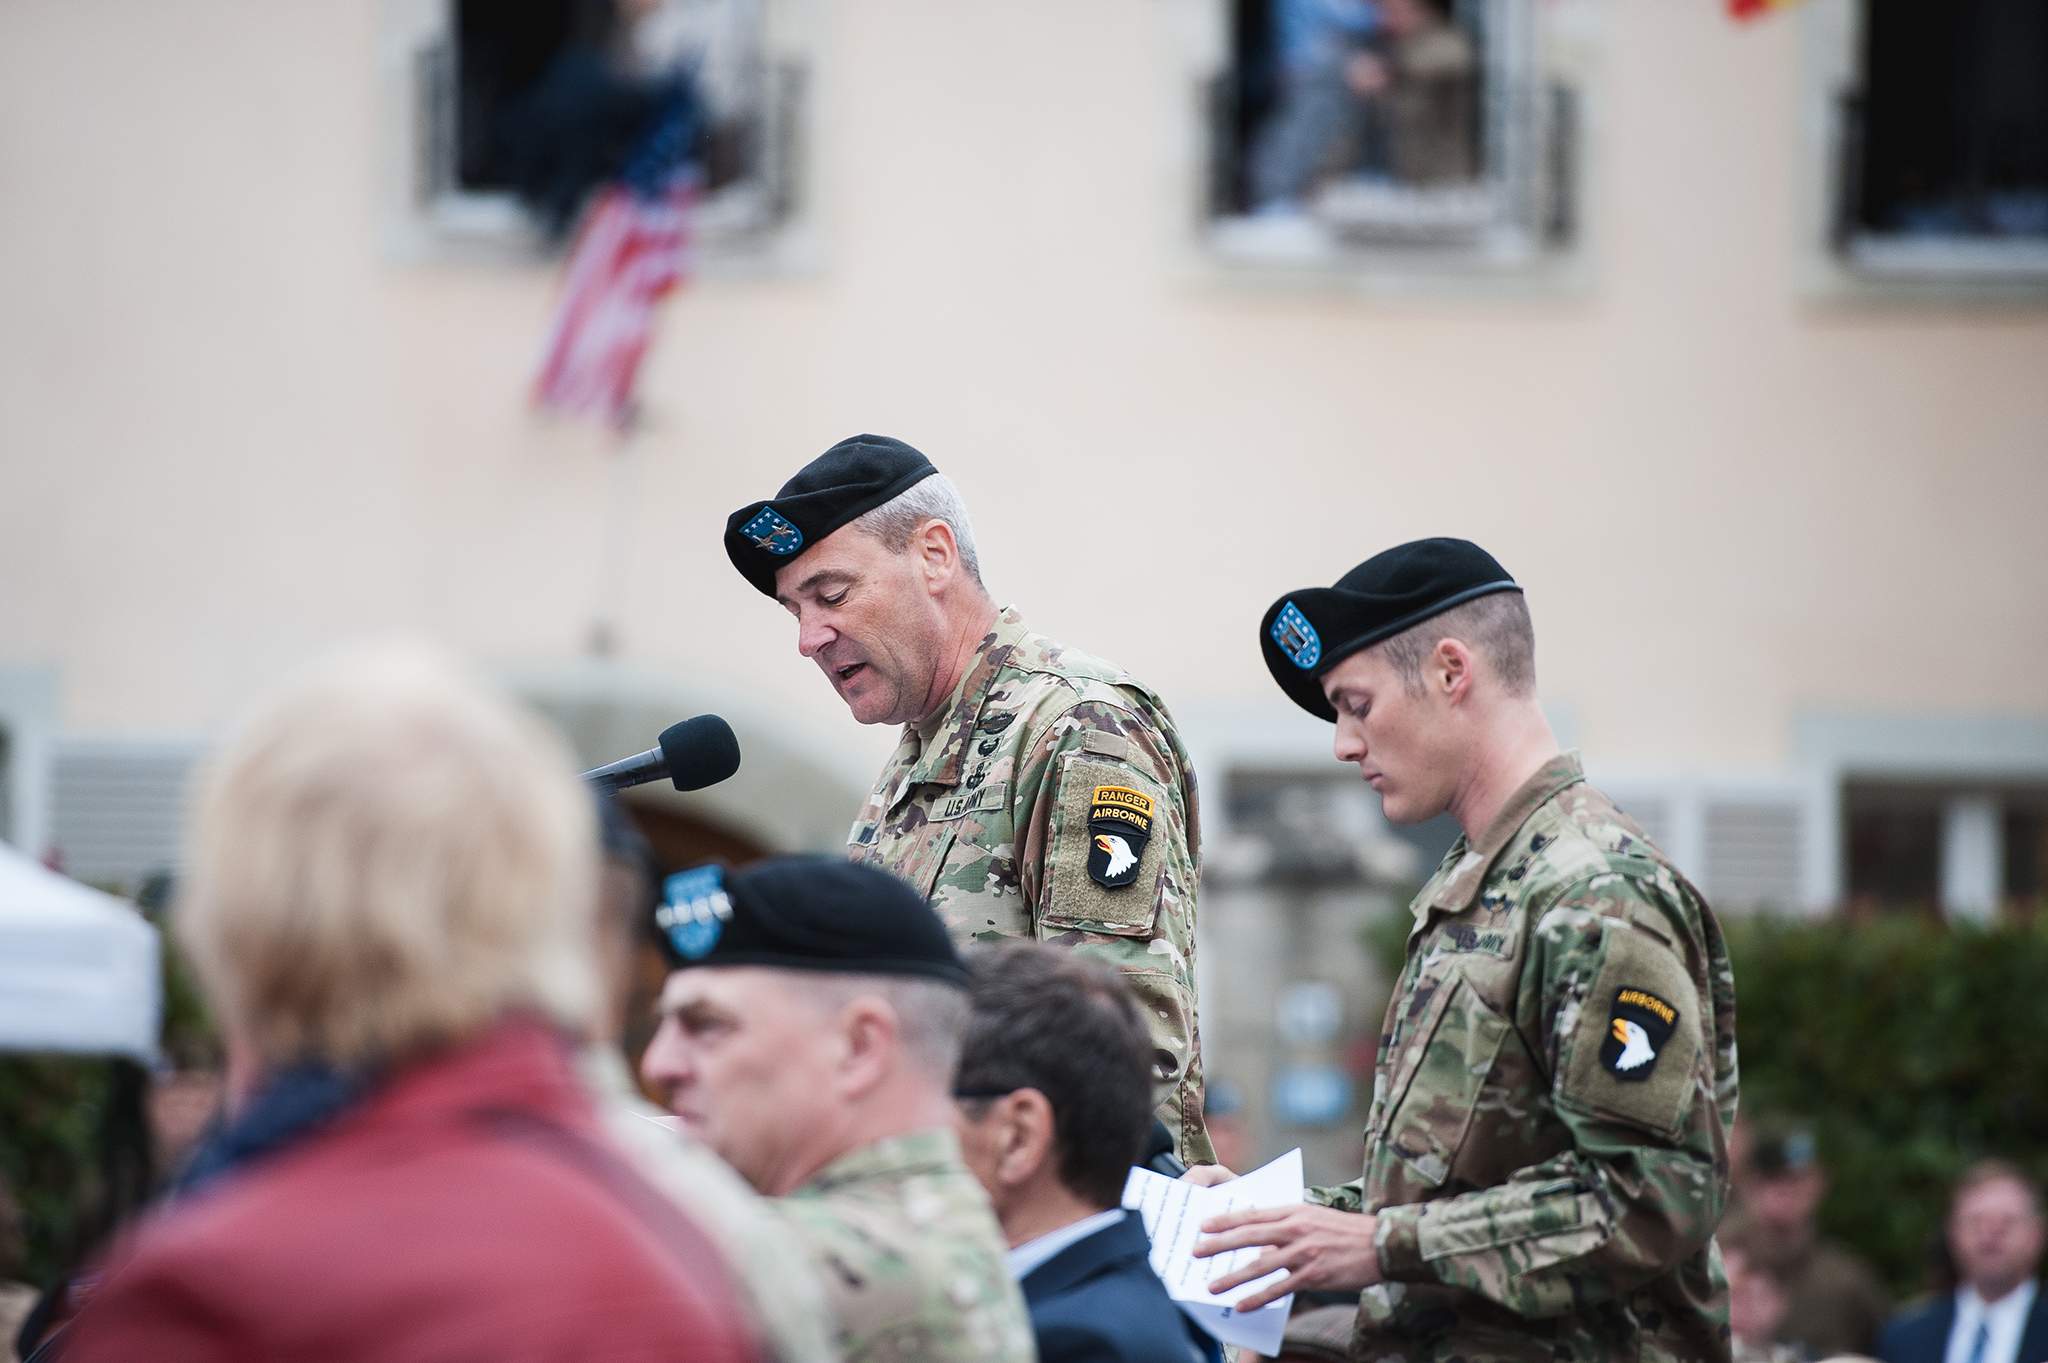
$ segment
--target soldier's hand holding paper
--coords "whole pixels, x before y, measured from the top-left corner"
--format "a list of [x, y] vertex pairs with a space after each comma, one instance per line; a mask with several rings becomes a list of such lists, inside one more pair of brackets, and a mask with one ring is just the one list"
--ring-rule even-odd
[[1197, 1242], [1192, 1253], [1198, 1258], [1208, 1258], [1236, 1249], [1255, 1246], [1268, 1248], [1254, 1263], [1212, 1281], [1208, 1290], [1218, 1295], [1282, 1269], [1288, 1274], [1235, 1304], [1240, 1312], [1253, 1311], [1288, 1294], [1301, 1291], [1359, 1291], [1382, 1280], [1375, 1247], [1377, 1217], [1305, 1203], [1282, 1207], [1249, 1208], [1204, 1220], [1200, 1228], [1209, 1238]]

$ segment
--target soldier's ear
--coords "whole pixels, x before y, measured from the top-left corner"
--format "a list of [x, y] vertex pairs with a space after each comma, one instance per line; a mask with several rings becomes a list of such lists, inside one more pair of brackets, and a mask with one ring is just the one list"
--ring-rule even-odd
[[894, 1012], [879, 997], [856, 997], [840, 1012], [834, 1023], [841, 1031], [839, 1077], [843, 1096], [852, 1099], [862, 1097], [884, 1081], [896, 1065], [905, 1062], [900, 1041], [900, 1029]]
[[910, 551], [917, 555], [926, 581], [934, 592], [944, 589], [962, 570], [957, 541], [951, 528], [945, 521], [934, 519], [923, 523], [911, 538]]

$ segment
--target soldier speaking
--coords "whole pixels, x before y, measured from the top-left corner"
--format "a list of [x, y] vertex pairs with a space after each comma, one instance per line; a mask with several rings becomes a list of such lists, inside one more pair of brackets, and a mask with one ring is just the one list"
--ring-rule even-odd
[[[1488, 553], [1462, 540], [1407, 543], [1368, 560], [1329, 588], [1298, 590], [1272, 605], [1260, 627], [1268, 670], [1297, 705], [1336, 725], [1334, 751], [1380, 793], [1389, 820], [1413, 825], [1448, 810], [1465, 830], [1411, 906], [1415, 922], [1381, 1037], [1360, 1180], [1310, 1191], [1310, 1206], [1232, 1214], [1206, 1222], [1198, 1255], [1251, 1245], [1268, 1247], [1256, 1264], [1211, 1284], [1222, 1291], [1285, 1267], [1289, 1273], [1242, 1310], [1297, 1290], [1360, 1291], [1350, 1357], [1428, 1363], [1505, 1359], [1541, 1363], [1729, 1359], [1726, 1288], [1710, 1245], [1728, 1190], [1727, 1132], [1737, 1100], [1733, 982], [1719, 927], [1707, 903], [1633, 821], [1585, 781], [1576, 754], [1561, 754], [1535, 697], [1532, 630], [1521, 589]], [[1206, 1184], [1231, 1177], [1214, 1167], [1187, 1175]]]
[[1187, 754], [1161, 700], [1122, 669], [1030, 632], [1015, 609], [999, 610], [983, 586], [967, 514], [956, 489], [921, 453], [894, 439], [863, 434], [837, 444], [790, 479], [774, 498], [735, 511], [724, 534], [728, 555], [742, 576], [797, 617], [799, 653], [815, 662], [861, 723], [903, 724], [902, 739], [852, 826], [849, 855], [896, 873], [929, 898], [958, 943], [1032, 937], [1084, 950], [1122, 971], [1139, 996], [1153, 1033], [1159, 1115], [1188, 1163], [1213, 1158], [1203, 1121], [1194, 964], [1199, 845], [1195, 780]]

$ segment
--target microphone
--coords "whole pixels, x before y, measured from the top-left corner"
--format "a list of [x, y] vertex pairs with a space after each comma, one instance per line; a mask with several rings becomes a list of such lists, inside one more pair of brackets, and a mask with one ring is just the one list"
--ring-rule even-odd
[[584, 772], [581, 778], [606, 796], [625, 788], [669, 778], [680, 792], [707, 788], [734, 775], [742, 762], [735, 734], [727, 722], [716, 715], [702, 715], [671, 726], [659, 735], [658, 747], [618, 762]]

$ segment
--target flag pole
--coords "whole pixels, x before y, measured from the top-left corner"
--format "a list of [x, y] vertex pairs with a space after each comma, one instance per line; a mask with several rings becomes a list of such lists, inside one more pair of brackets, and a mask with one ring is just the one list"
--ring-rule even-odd
[[587, 643], [589, 654], [600, 659], [619, 652], [622, 609], [630, 557], [633, 512], [636, 504], [644, 441], [637, 405], [623, 413], [614, 447], [610, 492], [601, 542], [591, 621]]

